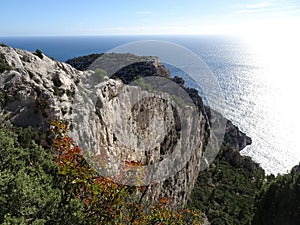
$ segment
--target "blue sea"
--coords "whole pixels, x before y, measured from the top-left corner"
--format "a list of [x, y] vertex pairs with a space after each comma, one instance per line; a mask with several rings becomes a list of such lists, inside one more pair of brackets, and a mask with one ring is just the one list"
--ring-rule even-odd
[[47, 55], [61, 61], [65, 61], [70, 58], [89, 54], [106, 52], [120, 45], [135, 41], [150, 40], [170, 41], [189, 49], [199, 56], [209, 67], [217, 81], [225, 98], [225, 105], [218, 109], [253, 140], [253, 144], [245, 148], [241, 153], [253, 158], [257, 162], [270, 174], [285, 173], [300, 162], [300, 145], [298, 139], [300, 121], [297, 119], [300, 114], [299, 99], [300, 94], [299, 81], [300, 70], [297, 61], [300, 50], [299, 43], [291, 40], [281, 40], [270, 38], [250, 39], [225, 36], [82, 36], [80, 37], [0, 37], [0, 41], [13, 47], [34, 51], [38, 48]]

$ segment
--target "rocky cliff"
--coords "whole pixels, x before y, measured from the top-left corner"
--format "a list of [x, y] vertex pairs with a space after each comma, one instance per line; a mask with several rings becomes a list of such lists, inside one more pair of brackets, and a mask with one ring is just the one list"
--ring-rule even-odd
[[[110, 79], [100, 71], [80, 71], [67, 64], [53, 60], [39, 52], [33, 53], [1, 45], [0, 50], [1, 69], [0, 86], [1, 116], [18, 126], [31, 126], [43, 132], [49, 129], [51, 120], [60, 119], [70, 121], [70, 134], [85, 151], [85, 155], [88, 161], [99, 170], [100, 175], [108, 176], [117, 181], [131, 185], [150, 185], [147, 197], [152, 200], [156, 200], [162, 197], [166, 197], [172, 200], [174, 206], [181, 206], [186, 203], [199, 173], [202, 156], [211, 134], [210, 127], [211, 120], [222, 117], [203, 105], [202, 100], [193, 89], [185, 88], [183, 82], [179, 79], [169, 82], [169, 74], [156, 57], [149, 60], [142, 59], [145, 63], [138, 63], [131, 74], [121, 69]], [[227, 132], [233, 141], [241, 148], [250, 143], [250, 139], [228, 121]], [[139, 165], [135, 167], [128, 167], [129, 163]], [[141, 180], [133, 179], [132, 173]], [[179, 99], [174, 93], [181, 93]], [[143, 79], [135, 79], [139, 74]], [[148, 75], [151, 79], [147, 80]]]
[[[108, 72], [106, 73], [113, 78], [119, 78], [126, 84], [132, 84], [137, 78], [158, 76], [166, 78], [175, 83], [179, 86], [188, 94], [190, 99], [197, 107], [206, 120], [206, 128], [207, 133], [213, 141], [209, 143], [201, 159], [202, 163], [201, 170], [206, 169], [218, 152], [219, 148], [223, 145], [235, 146], [230, 152], [234, 155], [240, 156], [239, 152], [235, 152], [243, 149], [252, 143], [251, 139], [229, 120], [225, 118], [219, 113], [209, 107], [204, 105], [202, 99], [199, 95], [197, 90], [185, 86], [185, 81], [179, 77], [175, 77], [171, 78], [171, 74], [161, 63], [158, 57], [151, 56], [145, 57], [136, 56], [131, 54], [117, 54], [111, 53], [109, 54], [93, 54], [74, 58], [67, 60], [67, 63], [79, 70], [84, 71], [92, 68], [93, 69], [100, 68]], [[173, 90], [171, 94], [178, 95], [177, 88], [172, 87]], [[138, 86], [146, 86], [145, 82], [141, 82]]]

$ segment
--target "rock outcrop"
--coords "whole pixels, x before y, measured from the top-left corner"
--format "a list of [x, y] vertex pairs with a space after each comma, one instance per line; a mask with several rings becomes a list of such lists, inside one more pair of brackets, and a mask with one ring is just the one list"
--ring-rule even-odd
[[[142, 58], [134, 67], [131, 74], [127, 72], [130, 67], [118, 70], [112, 79], [92, 71], [80, 71], [65, 63], [56, 61], [45, 56], [41, 57], [26, 51], [0, 45], [1, 63], [6, 66], [0, 76], [0, 94], [2, 119], [9, 120], [14, 124], [20, 126], [32, 126], [42, 132], [49, 129], [51, 121], [59, 118], [69, 121], [71, 129], [70, 134], [85, 151], [85, 155], [91, 164], [99, 169], [100, 175], [107, 175], [119, 182], [130, 184], [147, 185], [151, 183], [146, 197], [153, 201], [165, 196], [173, 202], [174, 206], [183, 206], [189, 197], [199, 172], [203, 153], [208, 142], [210, 130], [210, 120], [215, 114], [206, 110], [200, 98], [193, 89], [186, 88], [180, 79], [170, 82], [168, 72], [156, 57]], [[249, 138], [241, 134], [238, 128], [229, 123], [227, 130], [240, 148], [250, 143]], [[121, 176], [130, 173], [128, 163], [138, 164], [141, 170], [132, 170], [141, 174], [141, 181], [131, 180], [131, 176]], [[122, 55], [121, 57], [137, 57], [132, 55]], [[136, 79], [137, 72], [143, 79]], [[180, 99], [175, 95], [181, 92]], [[149, 81], [146, 76], [152, 76]], [[108, 61], [103, 64], [109, 66]], [[110, 73], [108, 67], [106, 72]]]
[[45, 56], [41, 59], [36, 55], [26, 51], [9, 47], [1, 46], [0, 51], [3, 60], [11, 69], [3, 72], [0, 77], [1, 105], [1, 111], [2, 117], [9, 120], [14, 124], [18, 126], [31, 126], [43, 130], [47, 130], [51, 121], [60, 118], [70, 119], [72, 114], [72, 104], [77, 88], [76, 84], [83, 73], [66, 64], [51, 59]]
[[[149, 187], [149, 196], [153, 201], [167, 196], [177, 206], [186, 202], [199, 173], [201, 155], [206, 143], [205, 117], [192, 107], [177, 107], [170, 95], [163, 93], [153, 93], [143, 90], [138, 86], [125, 85], [119, 80], [111, 79], [102, 83], [97, 87], [98, 91], [96, 103], [96, 117], [99, 122], [91, 124], [90, 120], [88, 115], [80, 120], [90, 123], [90, 129], [78, 129], [79, 137], [89, 137], [92, 133], [97, 133], [96, 141], [100, 148], [95, 148], [87, 142], [85, 138], [79, 142], [86, 143], [85, 149], [94, 149], [92, 160], [98, 156], [107, 163], [98, 168], [101, 172], [119, 182], [131, 185], [138, 184], [143, 186], [155, 182], [155, 184]], [[140, 179], [131, 179], [127, 170], [126, 163], [131, 162], [140, 163], [143, 167], [134, 171], [135, 175]], [[84, 104], [78, 104], [76, 107], [78, 111], [84, 110]]]
[[170, 72], [160, 63], [159, 58], [154, 56], [142, 57], [127, 53], [128, 54], [117, 54], [111, 53], [109, 54], [93, 54], [74, 58], [66, 61], [69, 64], [80, 71], [84, 71], [90, 69], [101, 68], [107, 72], [107, 74], [113, 78], [120, 78], [125, 84], [129, 84], [139, 77], [156, 76], [164, 77], [176, 83], [185, 90], [195, 104], [206, 118], [209, 124], [211, 125], [211, 121], [216, 120], [226, 124], [224, 144], [225, 143], [236, 146], [240, 150], [244, 149], [247, 145], [251, 145], [252, 141], [246, 134], [240, 131], [238, 127], [234, 125], [231, 121], [226, 119], [219, 113], [209, 107], [204, 105], [201, 97], [196, 89], [187, 87], [186, 88], [184, 79], [180, 77], [171, 78]]

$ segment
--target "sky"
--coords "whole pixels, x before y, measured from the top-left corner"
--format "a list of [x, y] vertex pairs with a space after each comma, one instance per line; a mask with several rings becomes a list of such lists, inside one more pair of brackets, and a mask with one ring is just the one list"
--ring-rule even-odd
[[120, 35], [151, 34], [238, 34], [266, 32], [266, 28], [272, 33], [277, 30], [292, 31], [299, 29], [300, 25], [300, 0], [187, 0], [93, 0], [5, 0], [1, 2], [0, 25], [0, 36], [41, 36], [90, 35]]

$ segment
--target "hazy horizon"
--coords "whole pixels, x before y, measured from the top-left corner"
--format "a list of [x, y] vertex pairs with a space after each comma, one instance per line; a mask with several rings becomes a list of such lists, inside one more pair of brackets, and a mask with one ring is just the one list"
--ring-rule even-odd
[[169, 0], [161, 1], [156, 0], [152, 1], [140, 1], [134, 0], [129, 2], [121, 1], [103, 1], [91, 0], [87, 2], [82, 2], [78, 0], [67, 0], [63, 1], [53, 0], [46, 0], [42, 1], [32, 0], [25, 1], [19, 0], [3, 1], [1, 4], [3, 10], [0, 16], [1, 21], [6, 21], [0, 25], [0, 36], [52, 36], [105, 35], [214, 35], [252, 35], [292, 33], [297, 33], [296, 27], [300, 25], [300, 2], [295, 0], [281, 1], [283, 0], [261, 0], [255, 1], [247, 0], [242, 2], [237, 0], [215, 1], [203, 1], [191, 0], [183, 2], [178, 0], [174, 1]]

